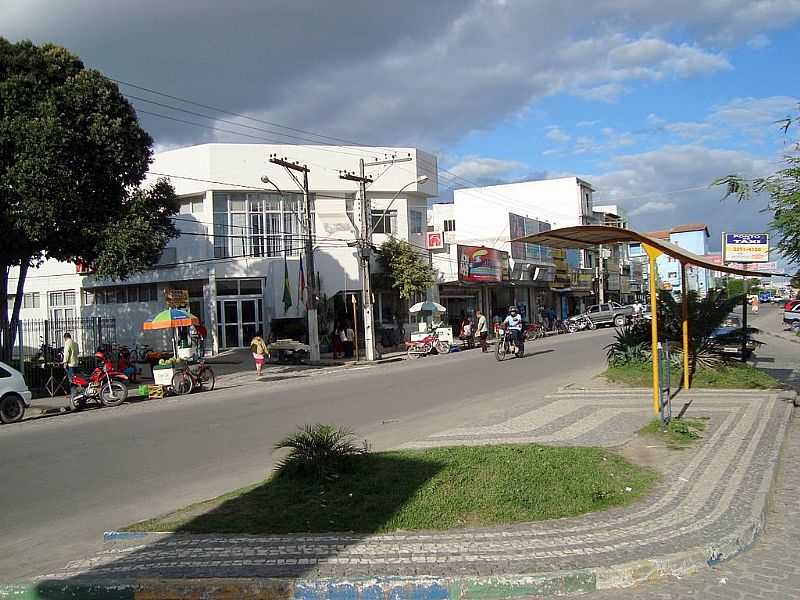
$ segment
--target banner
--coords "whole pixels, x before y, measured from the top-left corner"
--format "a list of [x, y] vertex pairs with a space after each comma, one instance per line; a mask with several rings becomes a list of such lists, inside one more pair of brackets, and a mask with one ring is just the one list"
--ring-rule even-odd
[[189, 301], [189, 292], [185, 289], [166, 289], [164, 293], [167, 306], [171, 308], [187, 308]]
[[722, 242], [723, 250], [723, 259], [726, 262], [751, 263], [764, 263], [769, 262], [769, 238], [767, 233], [723, 233], [723, 238]]
[[473, 283], [498, 283], [509, 277], [508, 253], [492, 248], [458, 245], [457, 249], [459, 268], [459, 281]]

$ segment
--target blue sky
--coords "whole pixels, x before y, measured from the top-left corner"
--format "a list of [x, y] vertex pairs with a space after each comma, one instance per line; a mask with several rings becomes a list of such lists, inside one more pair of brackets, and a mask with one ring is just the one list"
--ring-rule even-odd
[[[707, 222], [716, 248], [721, 231], [765, 229], [769, 220], [763, 200], [744, 205], [720, 201], [720, 189], [707, 189], [714, 178], [731, 173], [763, 175], [777, 168], [784, 146], [772, 121], [797, 112], [800, 88], [795, 63], [800, 22], [800, 0], [449, 0], [367, 4], [360, 0], [272, 2], [189, 0], [158, 1], [80, 0], [69, 3], [52, 0], [0, 0], [0, 35], [15, 40], [51, 41], [71, 48], [89, 65], [115, 78], [273, 123], [263, 141], [289, 142], [300, 128], [306, 144], [325, 142], [317, 133], [380, 146], [414, 145], [440, 156], [442, 198], [447, 199], [447, 188], [565, 175], [580, 175], [596, 187], [596, 201], [621, 203], [634, 227], [646, 230], [693, 222]], [[154, 105], [131, 98], [160, 149], [211, 141], [253, 141], [252, 119], [234, 118], [242, 129], [216, 121], [213, 112], [203, 128], [145, 115]], [[122, 86], [127, 95], [164, 102], [164, 97]], [[176, 118], [203, 120], [164, 107], [157, 109]], [[213, 131], [214, 125], [241, 133]]]

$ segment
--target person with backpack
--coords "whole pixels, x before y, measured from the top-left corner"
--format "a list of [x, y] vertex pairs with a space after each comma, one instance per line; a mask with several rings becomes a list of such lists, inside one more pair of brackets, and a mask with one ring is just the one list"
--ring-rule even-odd
[[252, 339], [250, 343], [250, 347], [255, 363], [256, 373], [259, 378], [262, 374], [262, 369], [268, 355], [268, 350], [266, 345], [259, 331]]

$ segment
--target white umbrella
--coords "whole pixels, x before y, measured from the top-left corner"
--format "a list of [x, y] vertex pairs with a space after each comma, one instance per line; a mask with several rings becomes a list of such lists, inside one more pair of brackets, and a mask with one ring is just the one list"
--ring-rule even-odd
[[428, 312], [446, 312], [446, 308], [440, 304], [432, 301], [426, 301], [417, 303], [411, 307], [410, 306], [409, 313]]

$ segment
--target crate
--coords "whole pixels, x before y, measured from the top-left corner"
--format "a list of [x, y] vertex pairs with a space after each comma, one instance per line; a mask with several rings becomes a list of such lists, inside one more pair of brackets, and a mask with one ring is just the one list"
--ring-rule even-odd
[[160, 385], [149, 385], [148, 396], [149, 399], [163, 399], [165, 395], [165, 390], [164, 386]]
[[153, 373], [154, 383], [158, 385], [167, 386], [171, 386], [173, 377], [175, 372], [175, 368], [157, 368], [157, 367], [153, 369]]

